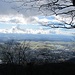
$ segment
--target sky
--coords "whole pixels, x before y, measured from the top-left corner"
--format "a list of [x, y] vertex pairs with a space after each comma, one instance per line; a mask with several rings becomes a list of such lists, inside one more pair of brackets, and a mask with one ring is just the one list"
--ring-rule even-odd
[[[44, 15], [39, 11], [37, 10], [39, 9], [27, 10], [23, 8], [20, 8], [21, 3], [19, 3], [15, 2], [11, 3], [12, 0], [6, 0], [8, 2], [4, 2], [4, 0], [0, 0], [0, 31], [1, 33], [7, 31], [5, 32], [10, 32], [10, 29], [17, 28], [18, 27], [23, 30], [26, 30], [27, 33], [27, 28], [29, 30], [30, 29], [31, 34], [33, 30], [33, 34], [35, 31], [37, 35], [37, 31], [39, 31], [38, 34], [40, 31], [41, 35], [42, 33], [47, 34], [51, 34], [49, 33], [55, 34], [53, 33], [60, 34], [65, 34], [65, 31], [67, 35], [68, 34], [74, 33], [74, 29], [68, 29], [70, 30], [66, 29], [60, 29], [62, 28], [57, 29], [54, 29], [47, 26], [46, 25], [50, 23], [51, 24], [55, 24], [62, 23], [60, 21], [55, 19], [56, 17], [55, 15], [50, 15], [46, 16]], [[39, 2], [39, 5], [42, 3], [46, 2], [46, 0], [42, 0], [40, 4]], [[58, 16], [57, 17], [58, 18], [60, 19], [62, 17]], [[70, 19], [67, 18], [68, 23]], [[19, 8], [20, 11], [18, 11], [18, 6]], [[16, 29], [15, 32], [16, 34]], [[31, 3], [30, 5], [32, 5]], [[13, 0], [14, 1], [16, 0]]]

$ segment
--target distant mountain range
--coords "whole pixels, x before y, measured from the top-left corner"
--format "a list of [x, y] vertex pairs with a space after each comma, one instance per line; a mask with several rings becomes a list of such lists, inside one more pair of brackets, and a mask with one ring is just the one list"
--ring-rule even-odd
[[0, 33], [0, 41], [5, 41], [13, 39], [16, 40], [24, 40], [37, 41], [57, 41], [70, 42], [75, 42], [75, 36], [64, 35], [50, 34], [24, 34], [10, 33], [11, 34], [7, 33], [9, 34]]

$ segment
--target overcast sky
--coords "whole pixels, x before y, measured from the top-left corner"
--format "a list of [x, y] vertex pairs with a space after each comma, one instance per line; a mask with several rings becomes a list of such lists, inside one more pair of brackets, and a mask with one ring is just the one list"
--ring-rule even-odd
[[[54, 15], [50, 16], [47, 16], [47, 17], [44, 15], [42, 15], [44, 14], [39, 11], [37, 10], [39, 9], [27, 10], [23, 8], [24, 9], [20, 8], [19, 11], [17, 7], [20, 7], [21, 3], [13, 2], [15, 3], [8, 3], [12, 1], [13, 0], [6, 0], [9, 2], [3, 2], [3, 0], [0, 0], [0, 29], [9, 29], [13, 27], [14, 26], [18, 26], [18, 24], [20, 28], [25, 29], [31, 29], [35, 30], [44, 29], [46, 30], [47, 29], [48, 31], [49, 27], [42, 26], [41, 23], [47, 25], [45, 24], [52, 23], [50, 24], [55, 23], [60, 23], [60, 21], [56, 20]], [[63, 33], [65, 32], [63, 31], [74, 32], [74, 30], [69, 29], [71, 30], [61, 29], [54, 29], [55, 31], [59, 33], [61, 31]], [[41, 3], [39, 3], [40, 4], [46, 2], [46, 0], [42, 0]], [[52, 29], [50, 28], [50, 30], [54, 30]], [[38, 3], [35, 4], [39, 5], [38, 4]], [[60, 18], [59, 15], [58, 18]]]

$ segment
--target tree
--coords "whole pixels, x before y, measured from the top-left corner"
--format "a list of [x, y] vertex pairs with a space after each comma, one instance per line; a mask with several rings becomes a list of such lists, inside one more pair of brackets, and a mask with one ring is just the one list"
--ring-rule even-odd
[[2, 54], [1, 58], [3, 63], [14, 63], [26, 65], [27, 61], [26, 63], [26, 53], [25, 52], [29, 50], [31, 50], [30, 47], [30, 42], [23, 41], [23, 43], [16, 42], [13, 40], [9, 40], [11, 41], [6, 42], [2, 45], [2, 49], [3, 49], [1, 54]]
[[72, 0], [73, 6], [75, 6], [75, 0]]
[[[33, 10], [34, 11], [35, 10], [40, 13], [46, 16], [55, 15], [56, 16], [60, 16], [61, 18], [61, 20], [56, 17], [54, 18], [60, 21], [60, 22], [62, 22], [57, 25], [48, 23], [46, 26], [48, 26], [52, 28], [64, 28], [68, 29], [75, 28], [75, 1], [73, 0], [1, 0], [3, 1], [11, 4], [14, 3], [15, 3], [15, 7], [13, 6], [12, 8], [18, 11], [18, 13], [22, 11], [23, 9], [25, 12], [29, 10]], [[68, 19], [69, 17], [69, 21], [68, 22], [64, 19]]]

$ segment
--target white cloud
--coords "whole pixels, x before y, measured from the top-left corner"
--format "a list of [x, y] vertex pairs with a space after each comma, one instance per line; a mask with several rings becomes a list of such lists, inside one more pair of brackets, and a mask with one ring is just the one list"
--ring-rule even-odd
[[34, 18], [36, 22], [37, 23], [43, 25], [47, 25], [49, 21], [49, 19], [45, 18], [39, 19], [41, 18], [35, 17]]
[[[57, 18], [58, 22], [66, 22], [67, 24], [71, 24], [70, 23], [72, 20], [72, 15], [67, 15], [67, 17], [66, 17], [65, 13], [64, 15], [61, 15], [55, 16], [55, 21]], [[75, 23], [75, 18], [74, 21]]]
[[[55, 2], [56, 0], [13, 0], [13, 1], [12, 0], [0, 0], [0, 12], [1, 14], [17, 14], [17, 12], [16, 11], [19, 11], [19, 14], [23, 14], [25, 17], [29, 17], [29, 16], [38, 16], [38, 15], [44, 15], [44, 14], [48, 14], [50, 16], [51, 14], [55, 13], [49, 9], [51, 9], [51, 7], [55, 7], [55, 6], [52, 6], [48, 8], [48, 10], [46, 9], [46, 6], [42, 6], [40, 7], [40, 5], [44, 5], [48, 3], [52, 3], [52, 2]], [[57, 4], [59, 4], [59, 5], [72, 5], [71, 0], [59, 0]], [[68, 9], [65, 9], [61, 11], [61, 10], [56, 10], [57, 11], [56, 13], [61, 13], [61, 12], [65, 12], [74, 9], [74, 7], [72, 9], [69, 8]], [[7, 1], [7, 2], [3, 2], [3, 1]], [[13, 2], [13, 1], [17, 1], [17, 2]], [[39, 7], [40, 7], [40, 10], [39, 10]], [[9, 3], [10, 1], [11, 3]], [[13, 10], [12, 8], [14, 8]], [[32, 1], [30, 2], [30, 1]], [[40, 11], [40, 10], [42, 10]], [[57, 7], [57, 6], [56, 6]]]
[[27, 18], [28, 17], [25, 17], [21, 14], [18, 14], [14, 15], [0, 15], [0, 22], [4, 23], [15, 24], [42, 24], [46, 25], [50, 22], [58, 22], [60, 21], [53, 19], [55, 20], [47, 19], [47, 17], [45, 17], [41, 19], [40, 20], [39, 16], [35, 16], [37, 17], [33, 16], [31, 18], [31, 16]]
[[50, 34], [52, 32], [49, 30], [44, 30], [43, 28], [35, 29], [37, 30], [31, 29], [22, 29], [17, 26], [13, 26], [12, 28], [8, 29], [0, 29], [0, 33], [17, 33], [30, 34]]
[[[37, 18], [41, 15], [41, 16], [45, 16], [44, 13], [49, 15], [49, 16], [54, 13], [54, 11], [53, 13], [50, 9], [46, 10], [46, 7], [42, 8], [42, 6], [40, 10], [42, 10], [42, 12], [38, 10], [40, 9], [36, 8], [32, 8], [32, 4], [34, 7], [40, 7], [38, 6], [44, 4], [48, 3], [48, 1], [51, 3], [52, 1], [56, 1], [55, 0], [37, 0], [37, 2], [29, 2], [30, 0], [13, 0], [14, 1], [25, 1], [23, 2], [16, 2], [8, 3], [12, 1], [12, 0], [5, 0], [6, 1], [9, 1], [7, 2], [2, 2], [3, 0], [0, 0], [0, 22], [13, 24], [17, 23], [22, 24], [41, 24], [46, 25], [51, 22], [61, 22], [59, 20], [62, 20], [66, 21], [68, 24], [71, 20], [71, 16], [65, 18], [65, 16], [61, 17], [63, 16], [57, 16], [58, 19], [60, 19], [58, 20], [55, 19], [53, 20], [54, 19], [51, 20], [44, 17], [44, 18], [41, 19]], [[61, 4], [66, 5], [70, 5], [73, 3], [69, 3], [72, 1], [68, 0], [59, 0], [59, 2], [57, 4], [63, 5]], [[71, 7], [69, 8], [61, 10], [63, 11], [59, 10], [55, 10], [58, 12], [56, 13], [66, 12], [70, 10], [74, 10], [75, 8], [75, 7]], [[24, 6], [21, 5], [24, 3]], [[33, 1], [35, 0], [31, 0], [32, 1]], [[67, 1], [69, 2], [66, 2]], [[12, 9], [13, 8], [15, 9]], [[17, 12], [18, 11], [20, 12]], [[75, 20], [74, 21], [75, 23]]]
[[[57, 16], [52, 15], [54, 16], [48, 16], [40, 19], [39, 17], [34, 17], [34, 18], [36, 22], [36, 23], [46, 26], [44, 25], [56, 23], [61, 23], [61, 21], [56, 19], [50, 19], [47, 17], [52, 17], [57, 18], [55, 17]], [[62, 19], [59, 17], [57, 17], [58, 19]]]
[[67, 30], [67, 29], [64, 30], [60, 28], [57, 29], [54, 29], [54, 33], [56, 34], [60, 34], [63, 35], [61, 34], [66, 35], [73, 35], [74, 31], [73, 33], [74, 29]]
[[[21, 29], [21, 28], [17, 26], [13, 26], [12, 28], [8, 29], [0, 29], [0, 33], [15, 33], [28, 34], [57, 34], [70, 35], [75, 34], [75, 33], [74, 33], [70, 30], [71, 31], [67, 30], [57, 29], [52, 28], [54, 29], [46, 29], [48, 30], [41, 28], [43, 27], [39, 27], [39, 29], [34, 29], [36, 30], [32, 29], [26, 29], [28, 28], [24, 29]], [[73, 31], [74, 31], [74, 30], [73, 29]]]
[[27, 24], [27, 18], [25, 19], [22, 14], [17, 14], [15, 15], [0, 15], [0, 22], [4, 23], [17, 24], [17, 23], [20, 24]]

